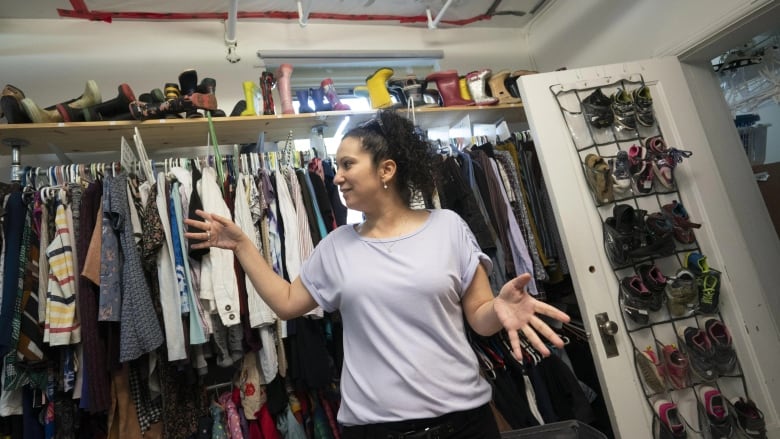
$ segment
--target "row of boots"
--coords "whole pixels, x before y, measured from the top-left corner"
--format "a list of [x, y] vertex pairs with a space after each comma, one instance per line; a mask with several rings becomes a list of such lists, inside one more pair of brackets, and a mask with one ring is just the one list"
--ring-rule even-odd
[[157, 88], [136, 97], [131, 87], [124, 82], [117, 87], [117, 97], [104, 101], [97, 84], [94, 80], [87, 80], [84, 91], [79, 97], [46, 107], [41, 107], [19, 89], [9, 84], [5, 86], [0, 97], [0, 117], [5, 117], [8, 123], [41, 123], [80, 122], [114, 120], [136, 120], [157, 119], [171, 117], [204, 117], [198, 110], [209, 110], [216, 116], [225, 116], [224, 112], [218, 109], [215, 93], [216, 81], [211, 78], [205, 78], [198, 84], [196, 70], [187, 70], [179, 75], [179, 83], [165, 83], [164, 91]]
[[[276, 111], [272, 91], [276, 87], [280, 100], [281, 114], [295, 114], [293, 103], [293, 91], [291, 87], [291, 76], [294, 69], [292, 65], [286, 63], [279, 66], [275, 73], [266, 71], [261, 74], [258, 85], [251, 81], [244, 81], [243, 86], [245, 100], [239, 102], [231, 115], [249, 116], [260, 115], [273, 115]], [[299, 113], [309, 113], [327, 111], [339, 111], [350, 110], [349, 105], [341, 102], [332, 79], [327, 78], [320, 82], [320, 87], [299, 89], [293, 90], [299, 103]]]
[[[512, 73], [508, 70], [502, 70], [494, 74], [491, 69], [483, 69], [470, 72], [465, 75], [460, 75], [454, 69], [435, 72], [428, 75], [424, 81], [420, 81], [412, 74], [403, 79], [393, 78], [394, 70], [385, 66], [366, 78], [366, 89], [372, 108], [378, 109], [399, 106], [412, 106], [416, 107], [435, 106], [491, 105], [502, 104], [516, 104], [522, 102], [516, 80], [520, 76], [537, 72], [526, 70], [518, 70]], [[427, 87], [431, 84], [435, 84], [436, 90]], [[360, 88], [356, 88], [356, 95], [360, 92]]]

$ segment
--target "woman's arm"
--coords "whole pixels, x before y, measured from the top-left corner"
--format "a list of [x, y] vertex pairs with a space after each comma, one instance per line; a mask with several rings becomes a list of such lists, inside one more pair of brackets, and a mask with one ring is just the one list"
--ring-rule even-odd
[[519, 341], [518, 331], [522, 331], [534, 348], [545, 356], [551, 354], [539, 336], [540, 334], [556, 346], [563, 347], [563, 340], [543, 321], [536, 314], [543, 314], [563, 322], [569, 322], [569, 316], [556, 308], [532, 297], [525, 288], [531, 278], [530, 274], [525, 273], [507, 282], [502, 288], [498, 296], [494, 298], [484, 267], [480, 264], [477, 268], [475, 275], [462, 300], [462, 304], [466, 318], [472, 328], [480, 335], [489, 336], [499, 331], [502, 327], [507, 330], [513, 354], [518, 360], [523, 359]]
[[255, 245], [238, 226], [229, 219], [218, 215], [199, 210], [195, 213], [205, 220], [199, 221], [192, 219], [185, 219], [185, 223], [204, 232], [190, 232], [184, 233], [187, 239], [199, 240], [200, 242], [193, 244], [193, 248], [217, 247], [232, 250], [238, 259], [244, 271], [261, 297], [266, 303], [281, 319], [286, 320], [301, 316], [315, 308], [317, 304], [299, 278], [290, 283], [274, 272], [259, 252]]

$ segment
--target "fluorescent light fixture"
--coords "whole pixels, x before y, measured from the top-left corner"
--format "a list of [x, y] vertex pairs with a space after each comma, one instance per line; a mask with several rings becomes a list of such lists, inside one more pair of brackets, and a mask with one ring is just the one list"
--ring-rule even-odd
[[351, 116], [345, 116], [345, 117], [339, 125], [333, 137], [336, 139], [340, 140], [348, 123], [349, 123], [350, 117]]
[[444, 50], [436, 50], [368, 51], [355, 50], [351, 51], [321, 50], [257, 50], [257, 56], [265, 65], [277, 65], [282, 63], [303, 64], [313, 64], [325, 66], [330, 65], [336, 66], [343, 65], [372, 65], [378, 63], [384, 65], [431, 65], [444, 58]]

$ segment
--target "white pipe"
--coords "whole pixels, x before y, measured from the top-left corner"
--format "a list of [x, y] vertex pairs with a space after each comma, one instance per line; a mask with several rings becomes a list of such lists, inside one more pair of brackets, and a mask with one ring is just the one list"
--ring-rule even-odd
[[229, 6], [228, 16], [226, 24], [225, 42], [228, 44], [236, 44], [236, 30], [238, 7], [238, 0], [231, 0]]
[[437, 15], [435, 19], [432, 19], [430, 7], [426, 9], [428, 21], [428, 25], [429, 29], [436, 29], [444, 14], [453, 1], [454, 0], [447, 0], [447, 1]]
[[299, 18], [299, 24], [301, 28], [305, 27], [308, 23], [308, 16], [311, 8], [310, 7], [311, 6], [309, 3], [309, 7], [306, 8], [308, 10], [304, 11], [302, 4], [302, 0], [298, 0], [297, 3]]

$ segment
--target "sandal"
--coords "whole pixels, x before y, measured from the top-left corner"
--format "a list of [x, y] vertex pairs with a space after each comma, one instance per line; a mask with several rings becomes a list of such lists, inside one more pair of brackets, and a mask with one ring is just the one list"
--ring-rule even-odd
[[604, 158], [595, 154], [588, 154], [585, 158], [586, 177], [596, 201], [600, 204], [610, 203], [614, 200], [611, 172], [610, 168]]

